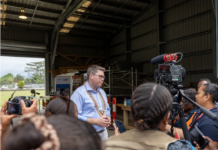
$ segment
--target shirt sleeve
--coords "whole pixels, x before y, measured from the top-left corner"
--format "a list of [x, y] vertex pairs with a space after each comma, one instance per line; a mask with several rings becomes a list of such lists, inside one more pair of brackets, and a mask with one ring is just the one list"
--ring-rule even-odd
[[195, 150], [195, 149], [191, 144], [190, 142], [183, 140], [177, 140], [176, 142], [170, 143], [167, 149], [168, 150]]
[[70, 100], [71, 100], [76, 104], [78, 112], [78, 118], [84, 121], [88, 120], [87, 119], [87, 117], [85, 117], [82, 115], [83, 111], [82, 109], [83, 107], [83, 102], [84, 104], [82, 96], [81, 97], [80, 93], [76, 92], [74, 92], [70, 98]]

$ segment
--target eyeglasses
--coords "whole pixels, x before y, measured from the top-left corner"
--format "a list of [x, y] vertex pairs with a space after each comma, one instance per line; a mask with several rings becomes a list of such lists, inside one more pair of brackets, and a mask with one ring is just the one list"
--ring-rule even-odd
[[100, 80], [101, 79], [102, 80], [103, 79], [104, 81], [106, 77], [101, 75], [95, 75], [93, 76], [98, 76]]

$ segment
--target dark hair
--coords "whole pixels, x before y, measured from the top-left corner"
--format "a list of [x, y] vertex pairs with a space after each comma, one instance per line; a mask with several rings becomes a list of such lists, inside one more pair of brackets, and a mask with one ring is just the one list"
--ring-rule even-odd
[[146, 83], [141, 85], [135, 89], [132, 95], [131, 108], [131, 112], [136, 128], [140, 129], [144, 130], [142, 129], [157, 128], [160, 123], [169, 111], [170, 111], [172, 103], [172, 97], [169, 91], [164, 86], [153, 83]]
[[194, 88], [190, 88], [185, 90], [184, 89], [184, 94], [191, 99], [195, 101], [196, 101], [196, 96], [197, 92]]
[[[58, 137], [60, 142], [60, 150], [70, 150], [74, 149], [79, 150], [101, 150], [103, 149], [102, 142], [98, 134], [92, 126], [88, 123], [78, 119], [75, 117], [71, 117], [64, 115], [51, 115], [53, 116], [47, 118], [48, 123], [52, 125], [56, 131]], [[5, 138], [4, 141], [4, 145], [3, 145], [5, 150], [10, 150], [19, 149], [26, 150], [35, 149], [39, 147], [44, 141], [44, 137], [34, 126], [31, 122], [25, 122], [13, 128], [10, 132]]]
[[5, 150], [13, 150], [17, 149], [26, 150], [35, 149], [39, 147], [44, 141], [45, 139], [43, 135], [35, 128], [34, 124], [30, 122], [26, 122], [25, 124], [21, 124], [15, 127], [8, 133], [4, 139], [3, 143], [2, 143]]
[[213, 102], [218, 102], [218, 85], [217, 85], [213, 83], [208, 83], [210, 84], [206, 84], [202, 85], [204, 86], [203, 90], [205, 95], [207, 94], [211, 94], [210, 95], [212, 98]]
[[52, 114], [66, 114], [70, 116], [75, 116], [75, 112], [77, 111], [75, 108], [75, 103], [73, 101], [64, 99], [60, 97], [50, 101], [46, 107], [45, 113], [46, 117], [49, 111]]
[[206, 78], [203, 78], [199, 80], [199, 82], [204, 81], [208, 82], [206, 83], [211, 83], [211, 81], [210, 80]]

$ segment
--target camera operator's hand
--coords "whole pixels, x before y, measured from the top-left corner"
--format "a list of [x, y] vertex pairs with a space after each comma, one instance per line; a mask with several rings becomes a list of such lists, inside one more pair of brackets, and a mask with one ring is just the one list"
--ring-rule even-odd
[[[209, 144], [206, 146], [204, 150], [218, 150], [212, 140], [208, 137], [204, 137], [206, 136], [202, 137], [207, 140], [208, 140]], [[195, 142], [194, 142], [199, 150], [200, 150], [200, 146]]]
[[5, 129], [6, 131], [7, 129], [10, 125], [12, 119], [20, 115], [14, 114], [9, 115], [7, 112], [7, 105], [8, 101], [6, 101], [2, 107], [1, 110], [1, 121], [2, 129], [3, 133]]
[[22, 114], [25, 115], [23, 114], [33, 113], [37, 113], [38, 112], [37, 103], [38, 101], [34, 99], [32, 99], [31, 102], [33, 102], [31, 106], [30, 107], [26, 107], [26, 106], [23, 100], [21, 100]]

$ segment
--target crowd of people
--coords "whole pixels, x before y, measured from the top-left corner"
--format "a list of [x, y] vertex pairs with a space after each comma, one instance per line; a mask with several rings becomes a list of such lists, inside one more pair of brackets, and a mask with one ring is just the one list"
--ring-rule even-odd
[[[47, 106], [45, 111], [45, 115], [38, 115], [37, 100], [32, 100], [32, 107], [26, 107], [24, 101], [21, 100], [22, 116], [17, 125], [10, 128], [11, 120], [19, 115], [13, 114], [9, 115], [7, 112], [7, 100], [1, 109], [1, 150], [30, 150], [34, 149], [39, 150], [124, 150], [189, 150], [200, 149], [199, 145], [191, 137], [191, 142], [184, 139], [183, 130], [182, 130], [179, 116], [176, 116], [173, 122], [169, 122], [170, 112], [172, 106], [173, 98], [168, 89], [161, 85], [154, 83], [144, 83], [137, 87], [132, 94], [131, 103], [131, 115], [134, 122], [135, 128], [127, 131], [123, 133], [119, 133], [118, 127], [114, 131], [114, 135], [108, 138], [107, 128], [111, 125], [110, 107], [108, 106], [106, 94], [101, 88], [105, 78], [104, 73], [104, 68], [94, 65], [89, 67], [87, 73], [89, 80], [76, 90], [71, 97], [63, 95], [51, 101]], [[209, 118], [191, 103], [182, 98], [181, 103], [185, 116], [188, 129], [190, 133], [196, 125], [205, 136], [204, 139], [208, 140], [209, 144], [204, 148], [207, 150], [218, 150], [218, 120], [213, 120]], [[196, 89], [192, 88], [184, 90], [184, 94], [213, 113], [218, 117], [218, 109], [217, 105], [218, 99], [218, 86], [212, 83], [207, 79], [201, 79]], [[179, 135], [180, 139], [176, 139], [173, 135]], [[171, 124], [175, 124], [173, 130], [171, 130]]]

